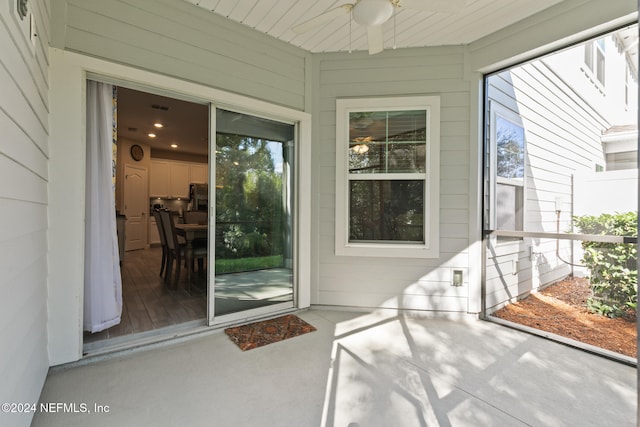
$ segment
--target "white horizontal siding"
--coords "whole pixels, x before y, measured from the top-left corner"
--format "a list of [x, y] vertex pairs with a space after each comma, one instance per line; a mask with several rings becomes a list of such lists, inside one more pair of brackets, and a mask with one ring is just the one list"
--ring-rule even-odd
[[[312, 303], [324, 305], [393, 308], [429, 311], [466, 312], [468, 308], [469, 226], [470, 209], [469, 204], [469, 136], [469, 83], [463, 79], [464, 63], [464, 50], [459, 47], [441, 47], [429, 49], [410, 49], [384, 52], [375, 56], [358, 53], [314, 55], [314, 85], [317, 91], [315, 102], [316, 131], [315, 135], [314, 156], [317, 160], [315, 175], [318, 181], [317, 207], [318, 265], [317, 281], [312, 292], [315, 297]], [[336, 257], [334, 251], [335, 227], [335, 196], [336, 98], [341, 97], [371, 97], [431, 94], [441, 96], [440, 148], [440, 257], [436, 259], [395, 259], [356, 257]], [[463, 270], [465, 284], [459, 288], [451, 286], [453, 268]]]
[[[2, 138], [0, 138], [0, 150], [6, 158], [19, 162], [22, 167], [30, 171], [35, 175], [43, 178], [47, 176], [48, 166], [48, 158], [43, 152], [41, 148], [31, 135], [19, 127], [5, 109], [0, 107], [0, 129], [2, 129]], [[41, 140], [39, 144], [44, 144]]]
[[[47, 351], [47, 269], [48, 137], [48, 55], [49, 5], [47, 0], [29, 1], [29, 10], [34, 12], [38, 36], [33, 47], [28, 39], [28, 21], [20, 21], [14, 13], [15, 2], [1, 2], [0, 7], [0, 120], [0, 210], [2, 217], [0, 224], [0, 295], [0, 341], [4, 344], [0, 356], [0, 402], [37, 402], [49, 365]], [[14, 414], [0, 413], [0, 425], [26, 426], [30, 424], [32, 413]]]
[[264, 100], [300, 110], [305, 107], [305, 52], [299, 49], [232, 22], [212, 13], [205, 13], [199, 8], [186, 2], [170, 0], [68, 0], [54, 3], [54, 7], [59, 8], [55, 16], [62, 20], [53, 24], [64, 26], [63, 36], [56, 39], [58, 48], [76, 51], [141, 68]]
[[34, 172], [26, 168], [15, 160], [7, 157], [0, 156], [0, 193], [4, 198], [13, 199], [42, 204], [46, 204], [47, 198], [47, 183], [43, 177], [34, 174]]
[[[600, 137], [602, 131], [610, 126], [605, 119], [550, 68], [545, 61], [541, 60], [519, 66], [491, 78], [488, 95], [491, 102], [496, 102], [521, 117], [526, 139], [525, 182], [525, 231], [568, 232], [571, 226], [572, 175], [576, 172], [591, 170], [595, 161], [604, 164]], [[506, 302], [566, 277], [572, 268], [560, 260], [556, 253], [556, 244], [554, 240], [525, 238], [520, 245], [499, 245], [490, 250], [486, 275], [486, 300], [488, 308], [500, 306]], [[565, 242], [561, 242], [561, 257], [570, 261], [570, 253]], [[559, 225], [556, 210], [558, 197], [560, 201], [561, 216]], [[514, 274], [513, 257], [519, 259], [519, 271]], [[536, 254], [531, 260], [529, 253], [530, 246]], [[510, 254], [509, 250], [521, 251]]]
[[517, 251], [525, 246], [522, 242], [490, 244], [487, 251], [488, 256], [485, 273], [485, 290], [486, 306], [488, 310], [501, 307], [506, 302], [514, 302], [520, 297], [527, 294], [536, 288], [536, 282], [533, 278], [532, 263], [526, 251]]
[[[3, 67], [0, 68], [0, 81], [6, 82], [2, 89], [2, 96], [0, 100], [0, 106], [5, 113], [10, 116], [11, 120], [17, 128], [28, 134], [32, 141], [43, 152], [47, 153], [47, 113], [46, 96], [42, 94], [34, 79], [34, 59], [29, 47], [25, 46], [17, 51], [13, 43], [22, 41], [18, 39], [12, 39], [7, 35], [9, 28], [0, 26], [0, 37], [1, 43]], [[8, 24], [13, 23], [9, 20]]]

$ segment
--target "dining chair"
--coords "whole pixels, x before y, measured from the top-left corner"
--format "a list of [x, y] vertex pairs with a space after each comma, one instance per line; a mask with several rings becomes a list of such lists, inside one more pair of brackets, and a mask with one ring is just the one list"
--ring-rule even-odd
[[[174, 221], [173, 216], [170, 211], [160, 211], [160, 215], [162, 219], [163, 228], [165, 233], [168, 251], [167, 266], [167, 271], [165, 277], [166, 282], [170, 284], [174, 261], [176, 265], [175, 275], [173, 288], [177, 290], [180, 276], [182, 260], [185, 256], [186, 246], [179, 243]], [[191, 264], [185, 267], [194, 270], [194, 260], [198, 259], [199, 270], [201, 274], [204, 261], [207, 256], [207, 248], [200, 246], [193, 246], [192, 253]]]
[[[183, 214], [183, 220], [185, 224], [195, 224], [204, 225], [208, 224], [208, 212], [204, 211], [185, 211]], [[191, 243], [195, 246], [207, 246], [208, 239], [196, 239]], [[200, 262], [199, 265], [200, 268]]]
[[184, 223], [189, 224], [207, 224], [208, 220], [208, 213], [205, 211], [185, 211], [183, 214]]
[[162, 218], [160, 214], [160, 210], [154, 209], [152, 213], [155, 219], [158, 230], [160, 240], [162, 249], [162, 255], [161, 266], [159, 275], [162, 276], [167, 266], [168, 250], [165, 231], [164, 230]]

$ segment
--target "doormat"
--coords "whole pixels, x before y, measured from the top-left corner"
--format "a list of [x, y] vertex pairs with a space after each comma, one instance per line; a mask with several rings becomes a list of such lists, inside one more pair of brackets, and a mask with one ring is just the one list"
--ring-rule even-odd
[[286, 315], [277, 318], [225, 329], [225, 333], [229, 336], [232, 341], [237, 344], [242, 351], [245, 351], [315, 331], [317, 329], [295, 315]]

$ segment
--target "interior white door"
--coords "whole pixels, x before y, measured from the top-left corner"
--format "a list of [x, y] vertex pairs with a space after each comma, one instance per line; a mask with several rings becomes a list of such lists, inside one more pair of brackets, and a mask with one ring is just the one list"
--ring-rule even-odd
[[147, 222], [149, 206], [148, 189], [148, 173], [146, 168], [130, 165], [125, 165], [124, 200], [124, 212], [126, 216], [125, 243], [125, 250], [129, 251], [146, 248], [147, 239]]

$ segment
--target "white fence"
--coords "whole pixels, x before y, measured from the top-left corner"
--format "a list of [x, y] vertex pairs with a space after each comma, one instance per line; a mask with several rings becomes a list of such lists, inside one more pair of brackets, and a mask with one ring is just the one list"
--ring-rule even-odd
[[638, 169], [616, 171], [581, 173], [575, 173], [574, 178], [574, 215], [599, 215], [603, 213], [629, 212], [638, 210]]
[[[597, 216], [604, 213], [611, 214], [638, 211], [638, 169], [601, 172], [577, 173], [574, 177], [574, 216], [590, 215]], [[582, 246], [576, 242], [574, 255], [576, 260], [580, 260], [582, 256]], [[577, 276], [587, 275], [588, 271], [583, 267], [576, 267], [573, 272]]]

